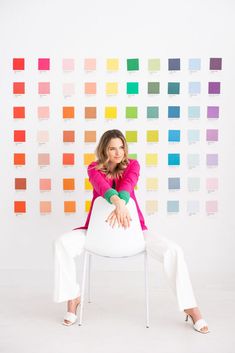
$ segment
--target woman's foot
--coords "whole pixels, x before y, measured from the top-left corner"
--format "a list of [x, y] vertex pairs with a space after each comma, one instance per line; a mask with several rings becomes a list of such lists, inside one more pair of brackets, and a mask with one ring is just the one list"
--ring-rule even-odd
[[[184, 310], [185, 313], [190, 316], [192, 320], [194, 325], [198, 322], [200, 321], [198, 320], [203, 320], [202, 317], [202, 316], [198, 307], [194, 307], [196, 308], [192, 308]], [[208, 327], [205, 321], [204, 324], [204, 325], [198, 329], [194, 327], [196, 330], [201, 332], [202, 333], [208, 333], [209, 331]]]
[[[77, 297], [77, 298], [70, 300], [67, 302], [67, 312], [71, 313], [75, 315], [76, 315], [77, 307], [79, 306], [80, 302], [80, 297]], [[72, 323], [68, 320], [64, 319], [64, 323], [67, 325], [69, 325]]]

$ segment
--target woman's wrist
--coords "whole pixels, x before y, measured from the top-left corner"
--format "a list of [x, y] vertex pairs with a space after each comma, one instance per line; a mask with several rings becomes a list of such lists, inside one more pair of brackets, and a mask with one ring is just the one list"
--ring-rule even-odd
[[119, 198], [119, 196], [115, 195], [114, 195], [110, 197], [110, 200], [112, 203], [113, 204], [117, 207], [121, 207], [126, 204], [125, 200]]

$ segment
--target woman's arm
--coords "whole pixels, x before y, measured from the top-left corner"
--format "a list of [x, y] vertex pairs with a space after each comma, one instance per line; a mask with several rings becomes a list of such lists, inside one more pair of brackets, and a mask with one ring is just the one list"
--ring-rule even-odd
[[118, 188], [119, 193], [119, 197], [124, 200], [125, 200], [126, 203], [128, 203], [130, 196], [130, 195], [134, 189], [134, 188], [138, 181], [140, 172], [140, 166], [138, 161], [136, 160], [134, 160], [128, 168], [128, 169], [125, 173], [119, 185], [119, 190]]

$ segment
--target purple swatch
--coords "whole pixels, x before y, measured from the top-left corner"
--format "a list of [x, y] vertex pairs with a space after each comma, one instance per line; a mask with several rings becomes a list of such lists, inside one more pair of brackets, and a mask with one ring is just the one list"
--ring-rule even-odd
[[210, 70], [221, 70], [222, 68], [222, 58], [210, 58]]
[[210, 118], [215, 119], [219, 118], [219, 106], [208, 106], [207, 109], [207, 118]]
[[218, 129], [207, 129], [206, 132], [206, 140], [209, 141], [218, 141]]
[[206, 156], [206, 160], [207, 166], [217, 166], [218, 164], [218, 154], [207, 154]]
[[220, 82], [209, 82], [208, 85], [208, 93], [211, 94], [220, 94]]

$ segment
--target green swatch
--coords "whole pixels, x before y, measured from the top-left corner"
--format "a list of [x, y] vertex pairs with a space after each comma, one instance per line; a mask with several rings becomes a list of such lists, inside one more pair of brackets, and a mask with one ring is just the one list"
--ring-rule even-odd
[[139, 92], [139, 83], [137, 82], [127, 82], [126, 88], [127, 92], [127, 94], [138, 94]]
[[139, 70], [139, 59], [135, 58], [136, 59], [127, 59], [127, 70], [130, 71], [135, 71]]
[[160, 82], [148, 82], [148, 94], [159, 94], [160, 92]]
[[126, 107], [126, 118], [129, 119], [136, 119], [138, 116], [138, 108], [135, 106], [128, 106], [130, 107]]

